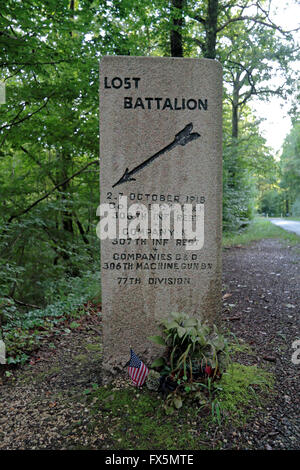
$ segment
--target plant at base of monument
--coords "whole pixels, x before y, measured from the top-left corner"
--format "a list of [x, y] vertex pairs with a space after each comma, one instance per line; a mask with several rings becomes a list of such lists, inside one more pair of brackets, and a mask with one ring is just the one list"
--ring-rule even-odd
[[213, 382], [222, 375], [229, 361], [229, 352], [228, 343], [224, 336], [220, 333], [215, 325], [210, 326], [207, 322], [202, 322], [198, 319], [183, 313], [172, 313], [170, 317], [162, 321], [163, 331], [163, 336], [153, 336], [149, 338], [155, 343], [166, 347], [166, 353], [152, 363], [152, 368], [157, 368], [161, 374], [159, 390], [165, 399], [165, 408], [168, 413], [181, 407], [183, 399], [188, 397], [199, 400], [201, 406], [205, 406], [209, 403], [213, 403], [214, 388]]
[[161, 322], [164, 337], [160, 336], [151, 336], [149, 339], [155, 343], [167, 347], [166, 354], [162, 357], [155, 360], [152, 364], [152, 368], [159, 368], [163, 375], [170, 375], [179, 384], [187, 381], [192, 382], [200, 378], [207, 377], [215, 378], [220, 376], [228, 358], [228, 343], [224, 336], [220, 333], [215, 325], [211, 326], [206, 322], [202, 322], [198, 319], [183, 313], [172, 313], [170, 317]]

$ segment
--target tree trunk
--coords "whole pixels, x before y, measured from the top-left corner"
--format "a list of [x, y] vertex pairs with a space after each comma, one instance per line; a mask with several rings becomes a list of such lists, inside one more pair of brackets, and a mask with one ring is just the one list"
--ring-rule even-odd
[[237, 144], [238, 138], [238, 132], [239, 110], [239, 102], [240, 80], [240, 76], [238, 73], [235, 79], [233, 84], [232, 107], [232, 111], [231, 109], [232, 117], [232, 133], [231, 131], [232, 139], [231, 166], [230, 175], [230, 185], [232, 188], [236, 187], [237, 183], [236, 179], [237, 175], [238, 150]]
[[239, 110], [240, 90], [241, 86], [240, 77], [240, 72], [238, 72], [235, 77], [234, 81], [233, 82], [232, 105], [232, 140], [237, 139], [238, 137], [238, 132]]
[[182, 37], [183, 15], [183, 5], [185, 0], [172, 0], [172, 8], [175, 9], [175, 15], [172, 19], [172, 23], [173, 29], [172, 27], [170, 35], [171, 49], [171, 57], [183, 57], [183, 42]]
[[237, 139], [238, 137], [238, 106], [236, 103], [232, 103], [232, 137], [233, 139]]
[[204, 58], [216, 59], [216, 48], [217, 30], [218, 10], [218, 6], [219, 0], [208, 0], [207, 18], [205, 22], [205, 26], [206, 34], [205, 43]]

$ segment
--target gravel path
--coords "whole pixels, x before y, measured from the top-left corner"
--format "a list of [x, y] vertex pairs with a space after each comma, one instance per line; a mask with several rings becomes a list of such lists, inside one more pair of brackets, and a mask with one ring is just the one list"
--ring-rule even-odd
[[225, 251], [223, 276], [226, 292], [233, 294], [224, 301], [223, 319], [237, 336], [245, 340], [255, 352], [253, 363], [259, 364], [269, 364], [269, 369], [276, 374], [276, 393], [270, 404], [263, 414], [250, 423], [242, 433], [232, 433], [227, 436], [226, 448], [285, 449], [300, 449], [300, 400], [299, 391], [300, 365], [293, 364], [292, 356], [295, 351], [292, 346], [293, 342], [300, 339], [300, 244], [295, 247], [284, 247], [280, 241], [269, 239], [244, 247], [230, 249]]
[[101, 372], [100, 319], [96, 311], [95, 314], [81, 319], [81, 327], [56, 339], [51, 340], [51, 349], [48, 344], [41, 348], [28, 364], [13, 373], [13, 377], [0, 386], [0, 449], [62, 449], [101, 448], [105, 436], [98, 430], [91, 436], [88, 431], [89, 421], [89, 411], [86, 407], [84, 391], [93, 385], [101, 382]]
[[[224, 251], [223, 275], [224, 281], [224, 303], [222, 319], [226, 327], [250, 344], [256, 354], [244, 358], [245, 363], [263, 365], [276, 374], [276, 390], [269, 403], [244, 429], [216, 429], [213, 437], [223, 449], [300, 449], [300, 410], [299, 385], [300, 365], [293, 364], [291, 359], [293, 352], [292, 343], [300, 338], [299, 325], [300, 303], [300, 247], [287, 247], [277, 240], [264, 240], [247, 247], [235, 247]], [[96, 313], [81, 321], [81, 327], [52, 341], [52, 346], [46, 345], [32, 358], [31, 363], [21, 368], [2, 384], [0, 378], [0, 449], [100, 449], [106, 447], [109, 440], [101, 428], [101, 418], [99, 414], [99, 425], [90, 432], [89, 423], [89, 409], [83, 392], [96, 383], [101, 384], [101, 372], [100, 319]]]

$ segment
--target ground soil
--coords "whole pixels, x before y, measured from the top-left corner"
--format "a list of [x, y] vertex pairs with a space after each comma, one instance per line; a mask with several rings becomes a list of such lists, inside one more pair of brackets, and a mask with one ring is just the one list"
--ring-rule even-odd
[[[239, 357], [246, 364], [255, 364], [268, 369], [276, 375], [275, 391], [270, 396], [267, 404], [243, 429], [232, 427], [217, 427], [212, 436], [207, 436], [207, 448], [236, 449], [300, 449], [299, 386], [300, 366], [292, 363], [292, 343], [299, 338], [300, 288], [300, 246], [288, 247], [279, 240], [270, 239], [224, 250], [223, 272], [224, 298], [222, 317], [223, 325], [251, 345], [254, 354]], [[97, 315], [91, 315], [80, 322], [81, 326], [70, 333], [63, 334], [45, 345], [33, 356], [30, 363], [13, 372], [12, 377], [0, 379], [0, 449], [60, 449], [81, 448], [101, 449], [106, 447], [107, 436], [98, 427], [89, 432], [89, 411], [87, 403], [81, 396], [94, 384], [101, 384], [101, 318]]]
[[[249, 344], [255, 353], [252, 358], [248, 356], [244, 361], [268, 368], [276, 375], [275, 393], [271, 396], [268, 404], [258, 416], [241, 431], [231, 430], [227, 434], [221, 447], [235, 449], [300, 449], [300, 401], [299, 390], [300, 364], [296, 365], [292, 361], [292, 356], [295, 351], [292, 347], [293, 342], [300, 338], [300, 245], [289, 247], [278, 240], [268, 239], [245, 246], [236, 247], [225, 251], [224, 256], [223, 282], [224, 286], [223, 321], [230, 325], [230, 330]], [[227, 298], [226, 293], [233, 294]]]

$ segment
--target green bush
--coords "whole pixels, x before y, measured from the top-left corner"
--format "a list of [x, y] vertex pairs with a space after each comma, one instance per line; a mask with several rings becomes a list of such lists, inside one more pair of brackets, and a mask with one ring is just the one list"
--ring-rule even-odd
[[100, 288], [100, 273], [86, 272], [82, 278], [74, 278], [64, 282], [60, 285], [61, 291], [56, 288], [55, 293], [55, 300], [44, 308], [27, 311], [21, 311], [13, 301], [8, 299], [0, 299], [5, 307], [1, 309], [5, 317], [5, 322], [2, 327], [3, 333], [3, 337], [7, 350], [8, 364], [24, 363], [29, 357], [30, 353], [39, 347], [42, 339], [54, 333], [61, 334], [62, 331], [66, 334], [70, 333], [70, 329], [65, 327], [65, 320], [70, 321], [71, 328], [74, 328], [75, 322], [71, 320], [79, 318], [89, 312], [83, 306], [89, 301], [95, 298], [98, 300]]

